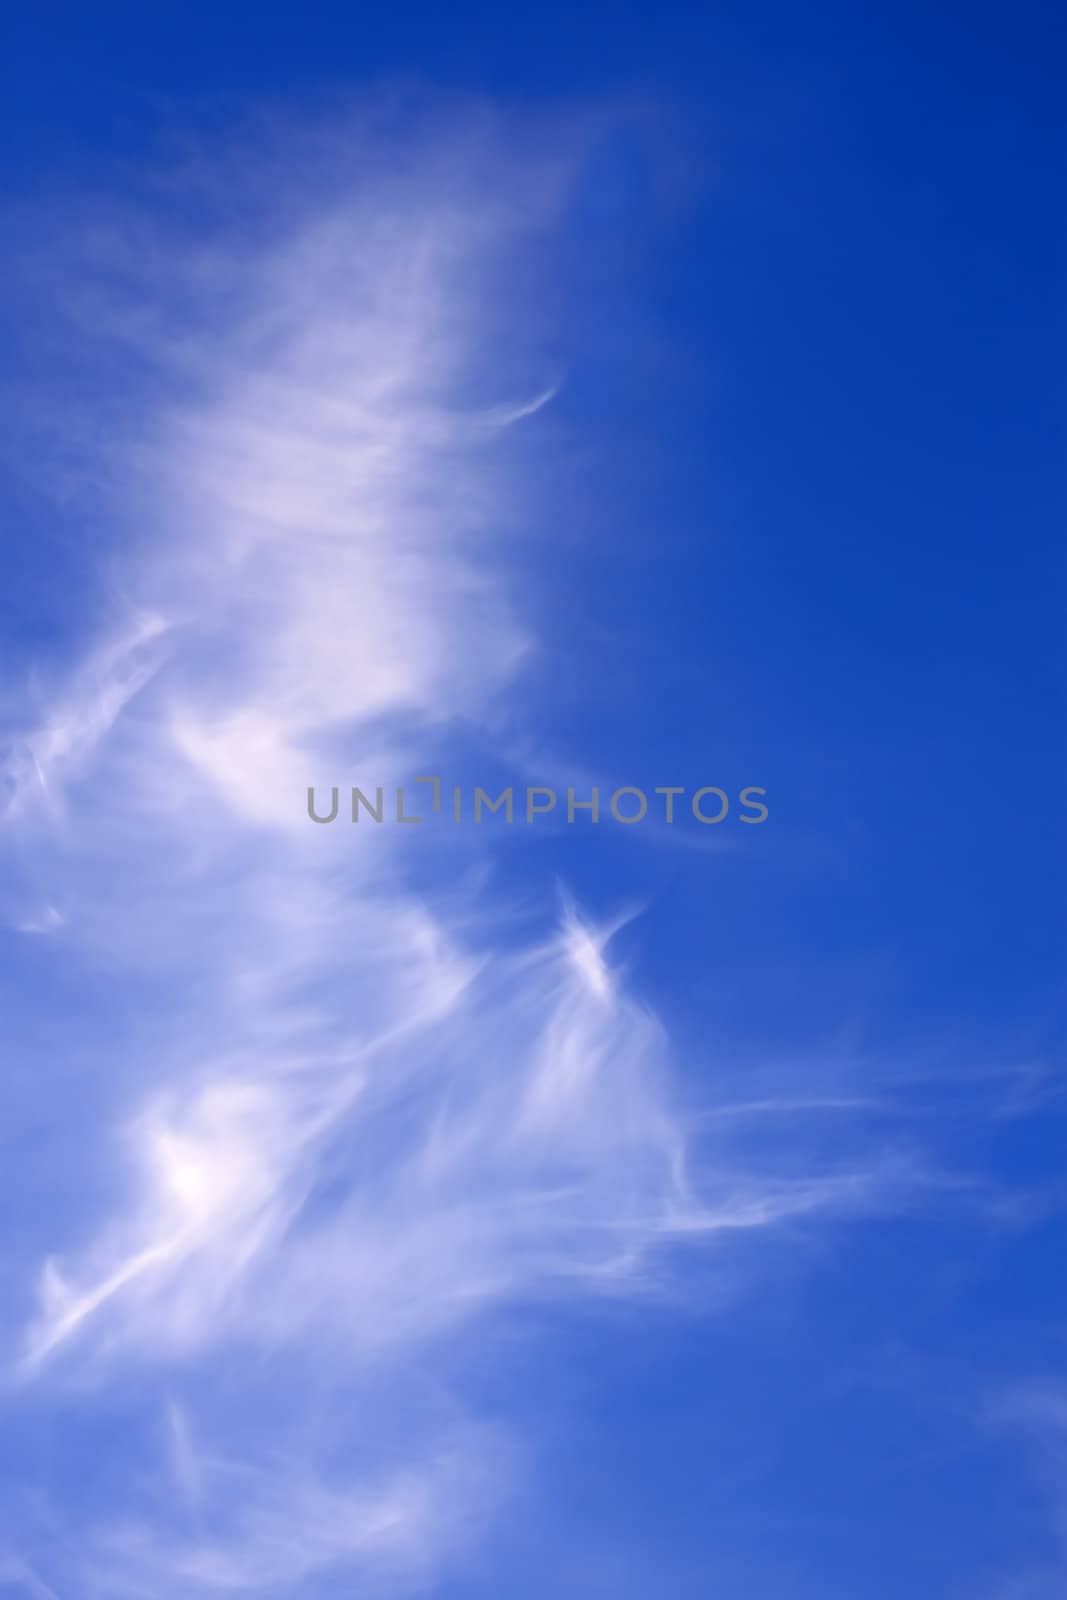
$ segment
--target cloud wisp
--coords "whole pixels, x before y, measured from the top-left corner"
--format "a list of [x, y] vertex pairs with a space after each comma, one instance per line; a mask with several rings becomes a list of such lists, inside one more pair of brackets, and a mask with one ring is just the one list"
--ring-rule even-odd
[[[146, 406], [107, 447], [114, 516], [126, 535], [120, 591], [94, 650], [59, 683], [5, 761], [7, 827], [24, 874], [10, 930], [42, 933], [54, 991], [95, 979], [132, 1020], [92, 1071], [85, 1138], [108, 1173], [99, 1209], [71, 1224], [37, 1272], [37, 1304], [11, 1342], [20, 1405], [53, 1386], [99, 1408], [131, 1372], [146, 1389], [143, 1464], [89, 1515], [51, 1581], [91, 1596], [293, 1592], [335, 1570], [358, 1574], [361, 1594], [424, 1585], [486, 1510], [511, 1467], [505, 1419], [488, 1429], [458, 1402], [421, 1397], [418, 1351], [467, 1338], [494, 1308], [655, 1290], [664, 1246], [871, 1203], [872, 1174], [762, 1174], [740, 1159], [694, 1179], [663, 1026], [630, 995], [610, 960], [611, 932], [565, 903], [554, 932], [530, 931], [464, 856], [442, 882], [390, 834], [310, 828], [303, 803], [309, 773], [355, 759], [386, 781], [406, 781], [421, 764], [420, 742], [473, 723], [491, 730], [521, 708], [521, 665], [532, 639], [509, 594], [507, 553], [531, 448], [499, 441], [530, 427], [552, 392], [547, 360], [516, 395], [512, 363], [485, 353], [509, 312], [506, 263], [555, 225], [568, 171], [562, 154], [506, 155], [498, 126], [480, 120], [400, 151], [360, 125], [269, 160], [244, 157], [207, 187], [236, 208], [181, 247], [113, 218], [92, 235], [112, 288], [93, 304], [103, 334], [147, 365]], [[248, 225], [246, 189], [256, 189], [279, 225]], [[304, 1408], [257, 1415], [264, 1391], [282, 1389]]]

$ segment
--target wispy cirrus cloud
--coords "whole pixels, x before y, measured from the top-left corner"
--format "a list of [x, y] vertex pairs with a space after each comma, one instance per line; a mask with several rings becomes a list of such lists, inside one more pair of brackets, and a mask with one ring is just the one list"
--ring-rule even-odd
[[[15, 740], [7, 763], [9, 831], [48, 912], [24, 908], [12, 921], [54, 928], [55, 992], [101, 972], [136, 1020], [94, 1076], [85, 1139], [116, 1158], [105, 1195], [39, 1266], [37, 1307], [11, 1343], [23, 1404], [51, 1384], [106, 1402], [123, 1373], [141, 1373], [150, 1464], [88, 1513], [54, 1579], [91, 1595], [298, 1592], [335, 1568], [358, 1576], [361, 1593], [422, 1583], [491, 1500], [501, 1441], [452, 1400], [447, 1421], [420, 1400], [417, 1351], [466, 1336], [494, 1307], [654, 1289], [662, 1246], [876, 1205], [884, 1177], [875, 1167], [762, 1170], [745, 1140], [695, 1176], [663, 1026], [630, 993], [609, 959], [612, 932], [566, 904], [553, 931], [531, 930], [460, 856], [444, 885], [420, 883], [420, 863], [393, 834], [309, 828], [303, 803], [308, 780], [344, 759], [395, 783], [421, 767], [425, 739], [446, 746], [457, 723], [496, 727], [522, 710], [517, 676], [532, 637], [509, 588], [507, 551], [529, 462], [493, 449], [548, 402], [554, 379], [548, 358], [530, 364], [524, 393], [514, 393], [516, 362], [485, 347], [528, 308], [509, 299], [507, 263], [556, 222], [573, 156], [562, 139], [535, 158], [509, 147], [499, 124], [478, 118], [398, 142], [362, 121], [203, 177], [217, 214], [180, 242], [113, 215], [94, 232], [101, 334], [148, 365], [150, 405], [107, 443], [113, 515], [126, 534], [122, 604], [99, 624], [104, 641]], [[263, 1364], [287, 1393], [357, 1397], [361, 1417], [387, 1396], [397, 1418], [387, 1437], [306, 1420], [293, 1432], [249, 1421], [264, 1393]], [[228, 1407], [173, 1401], [173, 1385], [206, 1391], [226, 1371]], [[157, 1415], [170, 1443], [152, 1446]]]

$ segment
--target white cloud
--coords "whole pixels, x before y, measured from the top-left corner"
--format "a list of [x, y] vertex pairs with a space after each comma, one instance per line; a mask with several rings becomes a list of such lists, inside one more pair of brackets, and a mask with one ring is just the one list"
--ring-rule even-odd
[[[276, 1355], [289, 1382], [311, 1367], [344, 1386], [372, 1368], [399, 1393], [414, 1349], [459, 1332], [489, 1306], [594, 1291], [643, 1291], [649, 1256], [662, 1244], [868, 1203], [870, 1174], [784, 1178], [729, 1164], [694, 1187], [661, 1024], [630, 997], [608, 958], [611, 933], [568, 907], [554, 937], [520, 941], [501, 905], [462, 888], [420, 895], [402, 831], [309, 827], [305, 786], [341, 771], [385, 785], [424, 769], [423, 739], [447, 740], [457, 718], [489, 724], [530, 643], [509, 602], [502, 555], [518, 481], [486, 463], [492, 440], [548, 403], [544, 371], [512, 396], [482, 357], [503, 255], [551, 216], [562, 166], [509, 161], [492, 129], [402, 167], [365, 151], [304, 202], [302, 152], [267, 170], [285, 226], [242, 245], [236, 225], [188, 258], [149, 252], [138, 304], [115, 301], [105, 326], [158, 365], [153, 418], [113, 446], [117, 504], [154, 508], [131, 547], [127, 584], [137, 601], [9, 760], [10, 820], [64, 907], [66, 960], [103, 966], [121, 986], [153, 978], [155, 1053], [113, 1062], [121, 1125], [104, 1133], [121, 1156], [113, 1210], [56, 1245], [22, 1349], [22, 1372], [45, 1384], [77, 1370], [105, 1386], [134, 1365], [166, 1376], [234, 1349]], [[412, 1584], [485, 1497], [486, 1451], [467, 1418], [458, 1444], [427, 1454], [426, 1429], [411, 1426], [409, 1464], [385, 1467], [355, 1439], [353, 1483], [306, 1452], [294, 1463], [243, 1441], [240, 1459], [191, 1442], [212, 1423], [171, 1408], [171, 1450], [186, 1507], [224, 1495], [229, 1512], [212, 1531], [175, 1533], [162, 1513], [86, 1530], [82, 1579], [91, 1594], [179, 1594], [289, 1586], [345, 1562], [368, 1584]], [[137, 266], [119, 236], [108, 247], [128, 275]]]

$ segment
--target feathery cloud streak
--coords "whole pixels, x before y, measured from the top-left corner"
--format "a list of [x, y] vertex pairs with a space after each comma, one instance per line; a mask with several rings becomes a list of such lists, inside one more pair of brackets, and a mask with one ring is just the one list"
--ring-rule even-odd
[[[332, 1571], [358, 1573], [363, 1594], [425, 1583], [488, 1508], [511, 1467], [506, 1428], [486, 1429], [457, 1402], [422, 1395], [416, 1351], [467, 1337], [493, 1308], [653, 1287], [657, 1246], [871, 1202], [871, 1174], [775, 1175], [729, 1159], [694, 1183], [662, 1025], [629, 996], [606, 957], [609, 935], [565, 904], [556, 932], [531, 934], [466, 860], [432, 893], [392, 834], [310, 828], [303, 805], [309, 774], [357, 759], [384, 782], [403, 782], [459, 721], [492, 729], [521, 710], [521, 664], [532, 640], [509, 595], [508, 559], [534, 447], [499, 443], [547, 402], [548, 358], [524, 362], [495, 341], [531, 309], [509, 297], [506, 264], [556, 227], [575, 153], [559, 138], [534, 158], [508, 146], [495, 122], [476, 119], [396, 143], [365, 123], [183, 180], [218, 212], [179, 243], [159, 225], [112, 216], [87, 231], [96, 289], [72, 294], [72, 310], [145, 366], [144, 411], [105, 444], [110, 515], [123, 533], [111, 616], [100, 619], [100, 642], [54, 689], [5, 760], [7, 834], [20, 870], [10, 926], [40, 933], [56, 994], [92, 977], [127, 1020], [92, 1061], [86, 1137], [95, 1171], [114, 1159], [97, 1213], [73, 1219], [38, 1270], [37, 1302], [11, 1345], [23, 1397], [69, 1385], [99, 1408], [134, 1370], [150, 1396], [136, 1426], [149, 1466], [115, 1482], [106, 1508], [90, 1507], [54, 1577], [92, 1595], [297, 1591]], [[261, 1416], [264, 1393], [279, 1390], [302, 1401]], [[318, 1412], [344, 1406], [359, 1423], [345, 1430]]]

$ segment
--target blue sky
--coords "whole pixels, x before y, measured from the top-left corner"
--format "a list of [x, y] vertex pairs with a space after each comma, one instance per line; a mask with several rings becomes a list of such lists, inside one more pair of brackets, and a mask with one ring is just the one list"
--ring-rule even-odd
[[[194, 1600], [203, 1596], [810, 1600], [1054, 1600], [1067, 1580], [1067, 1450], [1063, 1022], [1063, 27], [1050, 5], [531, 10], [41, 5], [11, 21], [4, 71], [4, 202], [0, 968], [2, 1018], [0, 1594], [64, 1600]], [[517, 822], [348, 823], [349, 786], [392, 791], [423, 776], [520, 795]], [[618, 786], [686, 788], [678, 821], [618, 825], [606, 805]], [[734, 802], [721, 825], [701, 825], [687, 797], [715, 784]], [[604, 816], [565, 821], [565, 793], [598, 787]], [[306, 787], [342, 793], [335, 824], [308, 821]], [[767, 822], [746, 827], [736, 798], [747, 784], [766, 790]], [[527, 784], [561, 796], [552, 815], [521, 821]]]

